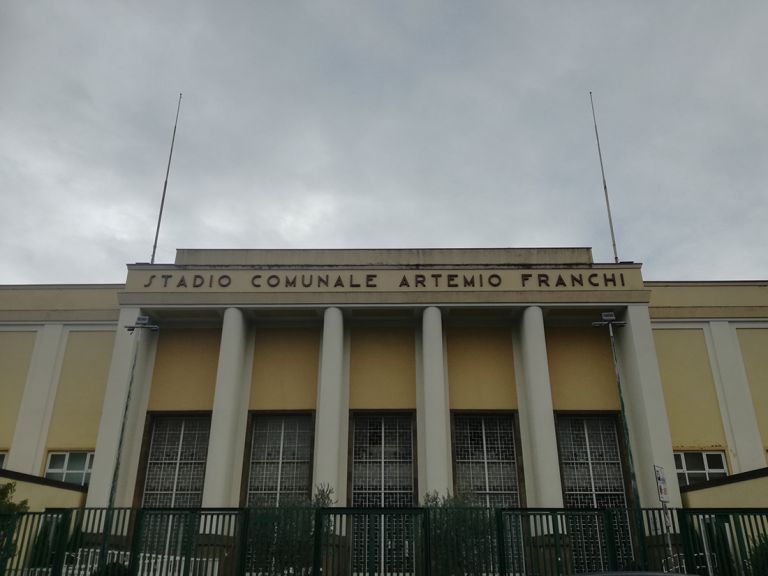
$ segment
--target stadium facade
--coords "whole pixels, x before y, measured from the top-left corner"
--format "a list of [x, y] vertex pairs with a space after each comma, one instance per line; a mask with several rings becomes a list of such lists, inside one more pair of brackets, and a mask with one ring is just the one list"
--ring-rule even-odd
[[306, 499], [320, 488], [330, 488], [338, 505], [395, 507], [418, 505], [427, 494], [459, 494], [491, 507], [590, 507], [658, 506], [655, 466], [665, 469], [670, 506], [682, 505], [681, 488], [765, 469], [768, 444], [768, 282], [647, 282], [638, 263], [593, 263], [590, 248], [540, 249], [308, 250], [178, 250], [175, 264], [129, 264], [125, 285], [0, 286], [0, 461], [7, 477], [45, 477], [50, 485], [82, 484], [86, 506], [208, 507], [269, 506]]

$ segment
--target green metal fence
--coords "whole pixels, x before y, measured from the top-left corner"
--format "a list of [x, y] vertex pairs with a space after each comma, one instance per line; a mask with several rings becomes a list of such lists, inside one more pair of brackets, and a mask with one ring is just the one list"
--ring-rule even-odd
[[611, 570], [622, 571], [642, 569], [712, 576], [768, 576], [768, 510], [671, 510], [668, 515], [657, 509], [643, 510], [637, 519], [630, 510], [496, 509], [447, 507], [437, 508], [367, 509], [338, 508], [214, 509], [71, 509], [0, 516], [0, 576], [290, 576], [421, 576], [558, 576]]

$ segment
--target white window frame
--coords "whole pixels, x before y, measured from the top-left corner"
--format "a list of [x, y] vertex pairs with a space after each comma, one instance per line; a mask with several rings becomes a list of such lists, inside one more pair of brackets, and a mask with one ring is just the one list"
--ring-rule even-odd
[[[62, 474], [63, 478], [60, 481], [81, 485], [88, 485], [89, 483], [92, 470], [94, 457], [94, 451], [52, 451], [48, 453], [46, 465], [45, 477], [48, 478], [50, 474]], [[86, 454], [85, 469], [81, 470], [69, 470], [70, 457], [75, 454]], [[51, 462], [55, 456], [61, 456], [62, 454], [65, 458], [62, 468], [52, 468]], [[68, 474], [83, 474], [83, 481], [76, 483], [67, 479]]]
[[[681, 487], [683, 486], [694, 485], [711, 480], [725, 477], [729, 475], [727, 460], [724, 451], [710, 451], [688, 450], [674, 450], [676, 474]], [[688, 469], [685, 456], [688, 454], [701, 454], [704, 465], [704, 470], [692, 470]], [[714, 455], [721, 457], [723, 468], [710, 467], [707, 456]], [[689, 477], [690, 473], [705, 474], [705, 479], [700, 481], [690, 482]], [[681, 463], [683, 467], [678, 467], [678, 456]], [[715, 478], [711, 478], [709, 474], [718, 474]], [[681, 474], [684, 478], [684, 482], [680, 481]]]

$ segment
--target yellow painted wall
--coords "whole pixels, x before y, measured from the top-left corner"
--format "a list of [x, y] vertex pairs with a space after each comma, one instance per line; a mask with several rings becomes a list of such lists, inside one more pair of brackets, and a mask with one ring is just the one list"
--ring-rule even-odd
[[212, 410], [220, 345], [221, 331], [219, 327], [196, 329], [164, 329], [159, 333], [159, 337], [149, 402], [149, 411], [173, 411]]
[[353, 327], [351, 331], [350, 372], [350, 409], [416, 409], [416, 399], [415, 334], [413, 328], [387, 327]]
[[119, 306], [117, 296], [118, 291], [123, 289], [123, 285], [38, 285], [36, 286], [0, 286], [0, 321], [21, 322], [116, 321], [119, 313]]
[[753, 404], [756, 414], [759, 430], [765, 447], [768, 451], [768, 329], [738, 329], [737, 331], [750, 388]]
[[704, 332], [700, 329], [658, 329], [653, 331], [673, 445], [674, 449], [722, 449], [727, 447], [714, 381], [711, 370]]
[[768, 508], [768, 476], [704, 489], [694, 490], [682, 493], [683, 505], [688, 508]]
[[0, 335], [0, 389], [2, 396], [0, 403], [0, 450], [6, 451], [10, 448], [14, 433], [18, 411], [20, 407], [28, 371], [37, 333], [33, 331], [2, 331]]
[[608, 334], [606, 331], [590, 327], [548, 327], [546, 331], [546, 341], [554, 410], [620, 410], [620, 404], [615, 379], [615, 373]]
[[318, 328], [274, 328], [258, 330], [255, 337], [254, 355], [249, 410], [294, 410], [315, 409], [316, 397], [321, 333]]
[[765, 318], [768, 313], [768, 303], [765, 297], [765, 282], [757, 281], [745, 281], [741, 282], [645, 282], [646, 287], [651, 289], [650, 314], [652, 318], [725, 318], [742, 317]]
[[471, 327], [449, 327], [446, 332], [446, 342], [450, 408], [456, 410], [508, 410], [517, 408], [517, 402], [511, 330], [507, 328]]
[[0, 472], [0, 483], [14, 482], [17, 486], [13, 498], [14, 503], [27, 499], [29, 510], [35, 512], [41, 511], [47, 508], [78, 508], [84, 505], [86, 493], [78, 489], [69, 489], [50, 486], [33, 482], [28, 482], [12, 478], [4, 478]]
[[113, 331], [74, 331], [69, 333], [48, 435], [47, 450], [91, 450], [95, 449], [97, 435], [115, 336]]

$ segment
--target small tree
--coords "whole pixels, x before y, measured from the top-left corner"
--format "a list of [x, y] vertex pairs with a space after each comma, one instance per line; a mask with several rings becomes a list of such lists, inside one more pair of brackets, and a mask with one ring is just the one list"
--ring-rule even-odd
[[4, 484], [0, 484], [0, 515], [13, 514], [22, 513], [28, 511], [28, 502], [26, 499], [19, 502], [14, 502], [13, 498], [16, 488], [16, 484], [13, 482]]
[[431, 558], [432, 572], [442, 574], [459, 574], [492, 573], [496, 568], [497, 547], [494, 510], [486, 507], [475, 494], [459, 495], [441, 495], [433, 491], [424, 495], [423, 504], [429, 517]]
[[15, 531], [18, 515], [28, 511], [28, 503], [26, 499], [19, 502], [14, 502], [13, 499], [16, 487], [14, 482], [0, 485], [0, 576], [4, 571], [6, 563], [15, 553], [15, 546], [13, 540], [13, 536]]
[[749, 560], [753, 575], [757, 576], [758, 575], [768, 574], [768, 535], [760, 535], [755, 541]]
[[278, 507], [262, 507], [252, 508], [250, 512], [249, 538], [247, 559], [248, 571], [269, 574], [295, 574], [308, 573], [311, 568], [313, 558], [315, 509], [332, 506], [335, 502], [333, 489], [327, 485], [318, 485], [309, 499], [305, 496], [293, 499], [283, 498]]
[[329, 485], [331, 484], [323, 483], [316, 486], [314, 495], [312, 496], [311, 505], [314, 508], [324, 508], [333, 506], [337, 501], [334, 496], [335, 490]]

